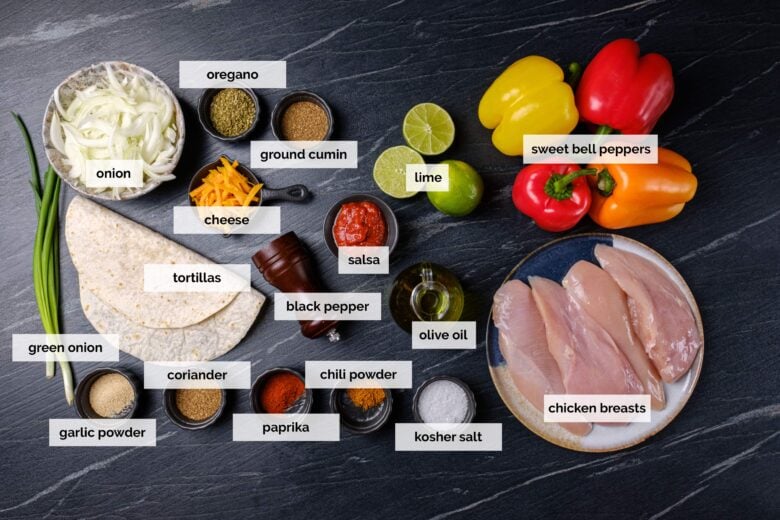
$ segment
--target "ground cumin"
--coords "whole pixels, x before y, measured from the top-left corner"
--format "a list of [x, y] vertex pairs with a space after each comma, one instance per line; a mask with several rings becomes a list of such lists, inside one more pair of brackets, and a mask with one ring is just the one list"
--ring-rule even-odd
[[311, 101], [298, 101], [289, 105], [282, 114], [281, 123], [281, 131], [285, 140], [294, 141], [319, 141], [324, 139], [327, 134], [329, 127], [329, 123], [327, 115], [324, 109], [318, 104]]
[[347, 391], [347, 395], [353, 403], [364, 411], [366, 411], [379, 405], [385, 400], [385, 393], [383, 389], [379, 388], [362, 389], [360, 388], [349, 388]]

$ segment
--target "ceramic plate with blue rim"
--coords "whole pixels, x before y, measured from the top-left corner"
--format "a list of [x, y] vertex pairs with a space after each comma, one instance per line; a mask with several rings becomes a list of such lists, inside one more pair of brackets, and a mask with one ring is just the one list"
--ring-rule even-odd
[[[687, 402], [698, 380], [702, 367], [704, 347], [700, 348], [690, 370], [673, 384], [664, 383], [666, 394], [666, 407], [661, 411], [651, 410], [651, 422], [612, 426], [596, 424], [588, 435], [582, 437], [576, 436], [555, 423], [544, 423], [542, 414], [518, 391], [511, 378], [498, 344], [498, 331], [492, 322], [492, 311], [488, 319], [486, 347], [489, 368], [495, 387], [505, 404], [516, 418], [535, 434], [556, 445], [577, 451], [590, 452], [605, 452], [621, 450], [640, 443], [662, 430], [678, 415]], [[586, 260], [598, 265], [593, 250], [597, 244], [604, 244], [640, 255], [658, 265], [680, 289], [687, 299], [697, 323], [700, 335], [704, 339], [701, 316], [693, 295], [679, 272], [661, 255], [642, 243], [615, 234], [586, 234], [568, 237], [552, 241], [529, 254], [512, 270], [504, 281], [517, 280], [527, 283], [529, 276], [541, 276], [560, 283], [572, 265], [581, 260]]]

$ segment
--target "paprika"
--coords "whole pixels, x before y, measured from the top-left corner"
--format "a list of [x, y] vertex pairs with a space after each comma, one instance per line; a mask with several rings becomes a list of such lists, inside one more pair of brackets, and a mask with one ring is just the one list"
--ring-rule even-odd
[[297, 375], [287, 372], [279, 372], [270, 376], [261, 389], [259, 400], [262, 408], [265, 412], [279, 414], [284, 413], [299, 399], [304, 395], [305, 391], [304, 383]]

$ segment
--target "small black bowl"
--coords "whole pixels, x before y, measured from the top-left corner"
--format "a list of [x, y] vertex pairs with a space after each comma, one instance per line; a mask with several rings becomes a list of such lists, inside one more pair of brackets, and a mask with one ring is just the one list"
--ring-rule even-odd
[[331, 391], [329, 403], [331, 411], [340, 415], [341, 423], [348, 431], [358, 434], [366, 434], [374, 432], [380, 429], [387, 421], [391, 415], [393, 399], [391, 390], [387, 389], [383, 389], [385, 394], [385, 399], [380, 405], [365, 411], [353, 403], [348, 396], [346, 389], [339, 388], [335, 388]]
[[295, 91], [286, 95], [277, 102], [272, 112], [271, 119], [271, 125], [273, 134], [277, 140], [283, 141], [287, 140], [282, 131], [281, 126], [282, 116], [287, 108], [293, 103], [301, 101], [310, 101], [320, 106], [325, 111], [328, 121], [328, 129], [325, 136], [322, 140], [325, 141], [329, 140], [333, 133], [334, 125], [334, 117], [331, 108], [323, 98], [313, 92], [305, 91]]
[[179, 409], [176, 403], [176, 393], [179, 389], [169, 388], [164, 391], [163, 397], [164, 407], [167, 415], [172, 422], [181, 428], [189, 430], [197, 430], [205, 428], [215, 423], [222, 414], [226, 406], [227, 396], [227, 392], [223, 387], [221, 390], [221, 401], [219, 407], [215, 413], [210, 417], [200, 421], [195, 421], [186, 417]]
[[398, 223], [393, 211], [384, 201], [375, 196], [367, 194], [355, 194], [342, 199], [331, 207], [326, 214], [323, 225], [324, 238], [327, 246], [334, 255], [338, 257], [338, 248], [333, 235], [333, 226], [343, 204], [351, 202], [360, 202], [365, 201], [372, 202], [377, 205], [380, 209], [384, 218], [387, 229], [387, 239], [386, 244], [389, 248], [389, 253], [392, 253], [398, 242]]
[[462, 388], [466, 395], [467, 401], [467, 413], [462, 423], [471, 423], [476, 413], [476, 402], [472, 391], [467, 384], [461, 380], [454, 377], [443, 375], [439, 376], [435, 376], [425, 381], [419, 386], [414, 395], [412, 409], [415, 420], [420, 423], [425, 423], [420, 415], [418, 408], [418, 402], [425, 388], [432, 383], [438, 381], [449, 381], [456, 384]]
[[121, 369], [104, 367], [89, 372], [78, 384], [75, 391], [75, 403], [77, 412], [80, 417], [87, 419], [102, 419], [107, 418], [100, 415], [95, 412], [89, 402], [89, 395], [92, 385], [96, 382], [98, 378], [104, 375], [114, 373], [119, 374], [127, 379], [131, 386], [134, 394], [133, 401], [129, 409], [123, 415], [108, 418], [131, 418], [135, 413], [138, 405], [139, 393], [139, 386], [138, 381], [132, 373]]
[[[305, 385], [305, 379], [298, 371], [288, 368], [281, 367], [270, 369], [259, 375], [254, 382], [250, 390], [250, 400], [253, 411], [260, 414], [270, 413], [263, 409], [260, 400], [260, 394], [264, 385], [269, 378], [275, 374], [287, 372], [297, 376]], [[306, 414], [310, 412], [313, 404], [313, 393], [311, 389], [306, 388], [302, 397], [291, 406], [285, 413], [300, 414]]]
[[214, 127], [210, 118], [210, 111], [211, 103], [215, 95], [220, 91], [226, 89], [218, 88], [210, 88], [203, 91], [199, 97], [197, 110], [199, 120], [204, 130], [212, 136], [220, 140], [228, 142], [236, 142], [246, 139], [253, 131], [257, 125], [260, 116], [261, 110], [259, 99], [252, 89], [244, 88], [239, 89], [247, 93], [253, 101], [255, 108], [255, 112], [253, 121], [249, 128], [241, 134], [234, 136], [226, 136], [219, 133]]

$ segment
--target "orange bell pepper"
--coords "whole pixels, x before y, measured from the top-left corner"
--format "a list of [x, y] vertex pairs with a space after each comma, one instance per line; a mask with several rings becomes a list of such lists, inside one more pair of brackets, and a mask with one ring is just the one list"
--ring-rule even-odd
[[685, 204], [693, 198], [697, 188], [697, 179], [692, 172], [691, 164], [682, 156], [670, 150], [658, 147], [658, 164], [612, 164], [608, 165], [592, 164], [587, 167], [607, 171], [589, 180], [593, 188], [592, 201], [589, 214], [596, 223], [605, 228], [616, 229], [661, 222], [671, 219], [681, 212]]

